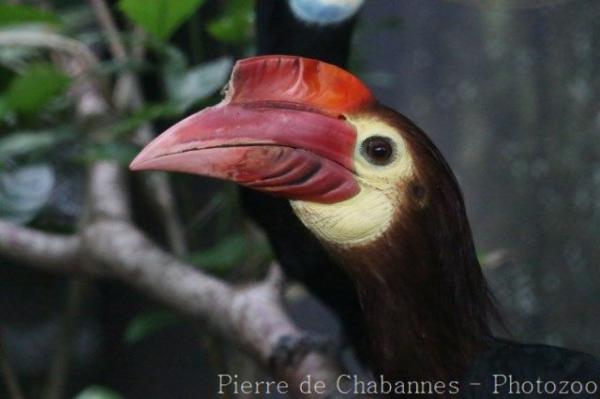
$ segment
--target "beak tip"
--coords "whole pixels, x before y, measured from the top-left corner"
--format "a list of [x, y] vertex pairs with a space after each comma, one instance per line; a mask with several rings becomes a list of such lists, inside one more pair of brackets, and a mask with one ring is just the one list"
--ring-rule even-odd
[[129, 165], [129, 170], [134, 171], [142, 171], [152, 169], [153, 160], [154, 160], [161, 155], [161, 151], [157, 151], [157, 147], [156, 144], [155, 139], [145, 146], [134, 158]]
[[138, 154], [131, 162], [129, 165], [129, 170], [133, 171], [137, 171], [146, 170], [143, 166], [145, 159]]

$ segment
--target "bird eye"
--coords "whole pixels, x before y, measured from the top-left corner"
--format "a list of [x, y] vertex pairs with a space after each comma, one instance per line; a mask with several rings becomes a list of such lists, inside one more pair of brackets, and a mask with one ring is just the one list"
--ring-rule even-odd
[[378, 165], [386, 165], [391, 162], [393, 153], [393, 144], [389, 138], [380, 136], [372, 136], [363, 141], [361, 145], [361, 153], [370, 163]]

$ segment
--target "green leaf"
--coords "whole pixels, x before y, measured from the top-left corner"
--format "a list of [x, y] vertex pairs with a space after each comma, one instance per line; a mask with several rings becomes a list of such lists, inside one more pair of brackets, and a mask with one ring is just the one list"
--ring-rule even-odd
[[238, 234], [223, 239], [218, 244], [211, 248], [203, 250], [189, 256], [188, 260], [192, 263], [212, 272], [217, 273], [223, 272], [243, 262], [249, 250], [246, 240], [243, 236]]
[[165, 40], [188, 18], [203, 4], [205, 0], [120, 0], [118, 4], [119, 8], [127, 17], [140, 26], [147, 32], [160, 39]]
[[184, 112], [191, 106], [205, 99], [219, 90], [225, 85], [229, 76], [233, 63], [232, 59], [228, 57], [224, 57], [197, 66], [188, 70], [185, 74], [169, 74], [166, 76], [167, 88], [170, 98], [179, 105], [180, 112]]
[[12, 109], [8, 106], [6, 101], [4, 97], [0, 97], [0, 127], [2, 123], [9, 124], [13, 124], [15, 121], [15, 115]]
[[76, 396], [75, 395], [75, 399], [122, 399], [122, 396], [116, 392], [108, 388], [100, 386], [90, 386], [85, 389]]
[[46, 10], [43, 10], [38, 7], [23, 5], [0, 4], [0, 26], [4, 26], [16, 24], [33, 23], [43, 23], [55, 25], [60, 25], [60, 20], [56, 15]]
[[224, 14], [220, 17], [210, 22], [205, 29], [215, 38], [226, 43], [235, 44], [242, 44], [246, 42], [250, 39], [252, 32], [252, 25], [254, 21], [254, 1], [248, 0], [230, 0]]
[[35, 113], [55, 97], [60, 94], [68, 87], [70, 80], [68, 76], [49, 64], [37, 64], [30, 67], [22, 74], [14, 78], [10, 83], [4, 98], [8, 107], [18, 112], [29, 114]]
[[126, 329], [124, 338], [127, 343], [134, 344], [140, 341], [147, 336], [173, 324], [177, 323], [180, 319], [177, 315], [171, 312], [163, 310], [157, 310], [153, 311], [148, 311], [137, 316], [130, 321]]
[[33, 220], [49, 199], [55, 184], [55, 175], [53, 170], [50, 166], [43, 164], [22, 167], [13, 171], [0, 172], [0, 219], [8, 220], [14, 223], [24, 224]]

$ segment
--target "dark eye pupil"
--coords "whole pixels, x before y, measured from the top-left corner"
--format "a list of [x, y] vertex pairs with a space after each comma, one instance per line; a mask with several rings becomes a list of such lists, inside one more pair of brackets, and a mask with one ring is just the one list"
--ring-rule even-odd
[[393, 149], [389, 139], [384, 137], [376, 137], [378, 136], [369, 138], [363, 142], [362, 148], [364, 155], [366, 155], [367, 159], [373, 163], [380, 165], [387, 164], [390, 160], [392, 155]]
[[378, 144], [380, 145], [374, 145], [370, 146], [369, 151], [372, 157], [380, 159], [384, 159], [388, 157], [389, 155], [389, 148], [388, 146], [383, 144]]

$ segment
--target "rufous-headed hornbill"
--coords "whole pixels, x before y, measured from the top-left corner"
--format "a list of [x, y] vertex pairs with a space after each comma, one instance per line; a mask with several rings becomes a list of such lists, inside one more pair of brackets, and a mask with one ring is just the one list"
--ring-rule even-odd
[[[599, 386], [594, 393], [584, 392], [570, 397], [598, 397], [600, 390], [600, 363], [589, 355], [541, 345], [523, 345], [493, 338], [488, 324], [493, 307], [476, 255], [461, 193], [454, 176], [441, 154], [427, 136], [406, 117], [378, 103], [365, 85], [350, 73], [321, 61], [291, 56], [264, 56], [241, 60], [235, 66], [223, 101], [185, 119], [169, 129], [148, 145], [131, 164], [133, 171], [150, 169], [193, 173], [231, 180], [247, 187], [288, 199], [296, 216], [310, 230], [340, 267], [353, 281], [360, 300], [371, 343], [369, 354], [373, 371], [387, 381], [398, 382], [414, 381], [431, 384], [421, 386], [425, 394], [467, 397], [509, 397], [509, 389], [521, 389], [513, 383], [555, 383], [567, 381]], [[394, 384], [397, 396], [405, 395], [410, 387]], [[446, 382], [445, 388], [434, 389], [436, 382]], [[547, 397], [553, 394], [545, 391], [537, 397]]]

